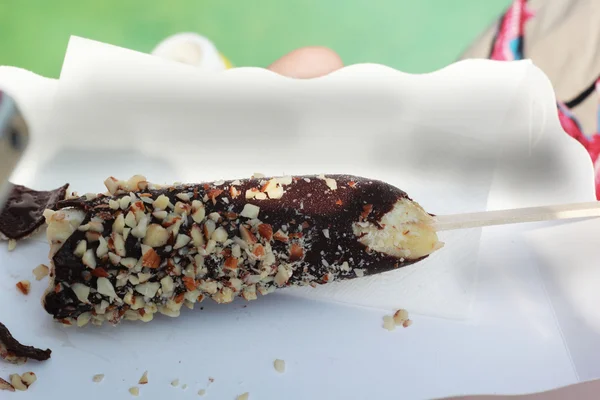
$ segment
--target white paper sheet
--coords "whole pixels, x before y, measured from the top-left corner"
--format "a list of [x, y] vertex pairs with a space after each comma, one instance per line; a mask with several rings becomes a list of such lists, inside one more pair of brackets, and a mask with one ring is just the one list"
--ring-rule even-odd
[[[434, 212], [473, 211], [470, 200], [484, 208], [487, 199], [452, 199], [479, 181], [481, 185], [491, 169], [489, 207], [496, 208], [591, 200], [593, 195], [591, 164], [585, 152], [558, 128], [550, 85], [537, 69], [526, 63], [507, 64], [469, 61], [426, 76], [409, 76], [381, 66], [364, 65], [347, 68], [328, 78], [293, 83], [261, 71], [240, 69], [210, 80], [181, 65], [150, 66], [143, 56], [111, 48], [123, 62], [111, 66], [91, 56], [107, 46], [75, 39], [70, 45], [89, 47], [91, 60], [104, 69], [85, 67], [81, 84], [96, 76], [97, 84], [77, 103], [76, 90], [67, 93], [66, 120], [40, 132], [44, 152], [28, 155], [15, 175], [21, 182], [46, 188], [69, 179], [81, 192], [98, 190], [106, 174], [125, 176], [147, 169], [149, 177], [159, 181], [212, 179], [256, 172], [257, 157], [268, 160], [261, 172], [270, 173], [371, 172], [400, 186]], [[568, 281], [570, 271], [583, 271], [578, 279], [588, 279], [587, 294], [597, 280], [588, 272], [594, 258], [596, 224], [587, 221], [566, 232], [544, 224], [545, 235], [538, 234], [540, 226], [487, 228], [481, 235], [478, 280], [474, 310], [466, 322], [419, 316], [410, 308], [414, 326], [391, 333], [381, 328], [382, 311], [359, 309], [275, 294], [248, 304], [217, 305], [206, 302], [204, 311], [195, 310], [175, 320], [160, 316], [149, 325], [132, 323], [113, 328], [70, 330], [54, 324], [38, 304], [45, 282], [32, 281], [32, 293], [25, 298], [13, 288], [18, 279], [31, 279], [31, 268], [46, 260], [47, 244], [29, 241], [10, 254], [0, 247], [1, 278], [0, 317], [23, 342], [52, 347], [54, 359], [42, 365], [30, 364], [16, 368], [0, 365], [0, 375], [34, 369], [40, 378], [24, 397], [48, 396], [129, 399], [128, 387], [134, 386], [144, 370], [150, 370], [150, 384], [140, 387], [143, 398], [197, 398], [196, 390], [206, 387], [211, 398], [231, 398], [249, 390], [251, 398], [276, 399], [284, 392], [289, 399], [319, 398], [392, 399], [420, 399], [470, 393], [526, 393], [576, 382], [579, 377], [599, 377], [595, 355], [582, 347], [593, 342], [595, 331], [571, 318], [557, 321], [553, 304], [576, 297], [588, 320], [599, 317], [585, 294], [576, 295], [577, 285], [555, 285], [561, 290], [549, 291], [541, 271], [551, 265], [559, 281]], [[123, 67], [133, 85], [149, 96], [134, 104], [126, 91], [100, 82], [110, 82], [110, 74]], [[469, 144], [481, 152], [477, 161], [457, 160], [461, 174], [436, 175], [437, 168], [454, 163], [452, 153]], [[181, 131], [193, 134], [192, 140], [177, 144], [176, 154], [194, 154], [194, 162], [182, 163], [162, 144]], [[220, 141], [249, 164], [212, 162]], [[416, 297], [444, 280], [432, 257], [429, 275], [424, 275]], [[111, 151], [111, 167], [97, 168], [105, 161], [102, 135], [119, 135], [119, 152]], [[556, 245], [562, 234], [583, 235], [571, 257]], [[288, 368], [283, 376], [272, 371], [272, 359], [285, 358]], [[462, 276], [460, 266], [449, 270], [455, 283], [472, 281], [472, 275]], [[341, 137], [343, 154], [331, 154], [331, 137]], [[187, 392], [169, 386], [174, 377], [189, 385]], [[92, 374], [106, 373], [105, 383], [91, 383]], [[434, 308], [439, 299], [424, 302], [434, 315], [443, 315]], [[442, 199], [435, 187], [443, 185], [451, 191]], [[196, 112], [196, 126], [186, 126], [185, 119]], [[204, 93], [199, 104], [189, 102], [198, 96], [198, 86]], [[145, 133], [161, 129], [161, 135], [148, 139]], [[456, 140], [437, 141], [443, 131]], [[285, 155], [270, 151], [274, 139], [275, 149], [286, 149]], [[570, 352], [561, 334], [567, 330], [567, 342], [576, 352]], [[548, 264], [547, 257], [556, 257], [562, 264]], [[557, 269], [566, 262], [578, 268]], [[458, 262], [454, 255], [439, 262]], [[433, 178], [427, 183], [412, 174]], [[214, 133], [237, 132], [224, 138]], [[397, 164], [411, 166], [410, 171], [397, 168]], [[140, 87], [155, 78], [156, 85]], [[207, 388], [208, 376], [217, 380]], [[152, 96], [166, 94], [162, 102]], [[577, 346], [575, 338], [586, 339]]]

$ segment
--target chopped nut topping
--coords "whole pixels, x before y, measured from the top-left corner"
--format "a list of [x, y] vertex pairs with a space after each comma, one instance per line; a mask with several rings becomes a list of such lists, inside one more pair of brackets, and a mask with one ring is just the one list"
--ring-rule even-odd
[[191, 216], [194, 221], [194, 222], [199, 223], [205, 218], [205, 212], [206, 214], [205, 208], [203, 203], [195, 199], [192, 203], [192, 211], [193, 211]]
[[337, 190], [337, 183], [334, 179], [330, 178], [327, 178], [323, 175], [319, 175], [318, 178], [325, 181], [326, 185], [332, 190]]
[[158, 268], [160, 264], [160, 258], [159, 256], [153, 248], [151, 248], [143, 254], [142, 261], [142, 266], [154, 269]]
[[148, 382], [148, 371], [145, 371], [140, 379], [138, 383], [141, 385], [149, 383]]
[[49, 273], [49, 269], [46, 265], [42, 264], [38, 266], [32, 271], [35, 277], [38, 281], [42, 279], [48, 275]]
[[[176, 240], [175, 245], [174, 243], [173, 249], [177, 250], [178, 249], [182, 248], [188, 244], [190, 242], [191, 238], [188, 236], [184, 234], [178, 234]], [[218, 229], [223, 229], [221, 228], [220, 228]]]
[[176, 196], [176, 197], [184, 202], [189, 202], [190, 200], [190, 196], [186, 193], [178, 193]]
[[153, 208], [158, 211], [165, 210], [167, 209], [170, 203], [170, 201], [168, 197], [162, 194], [161, 195], [157, 197], [153, 204]]
[[162, 278], [160, 282], [163, 294], [163, 296], [168, 297], [172, 295], [174, 290], [174, 284], [173, 279], [169, 276], [165, 276], [167, 277]]
[[130, 233], [137, 238], [144, 238], [147, 232], [148, 226], [148, 217], [144, 214], [143, 213], [139, 219], [139, 221], [135, 227], [133, 227]]
[[216, 202], [217, 197], [223, 193], [223, 190], [219, 189], [211, 189], [213, 190], [209, 190], [207, 194], [210, 200], [211, 198], [213, 205], [217, 203]]
[[275, 361], [274, 359], [274, 368], [277, 372], [282, 373], [286, 372], [285, 371], [285, 361], [280, 359], [276, 359]]
[[99, 245], [96, 251], [96, 256], [99, 258], [101, 258], [107, 255], [108, 253], [108, 244], [106, 240], [102, 237], [100, 237], [99, 240]]
[[89, 303], [88, 299], [89, 297], [90, 291], [90, 287], [80, 283], [75, 283], [71, 285], [71, 289], [79, 300], [80, 301], [85, 304]]
[[152, 224], [147, 228], [146, 235], [143, 240], [144, 244], [155, 248], [160, 247], [166, 245], [169, 238], [169, 234], [165, 228], [160, 225], [156, 224]]
[[92, 315], [90, 312], [84, 312], [77, 317], [77, 321], [76, 322], [78, 327], [82, 327], [88, 324], [91, 319]]
[[126, 268], [131, 269], [135, 267], [137, 263], [137, 259], [133, 258], [123, 258], [120, 260], [120, 264], [126, 267]]
[[112, 226], [112, 231], [119, 234], [122, 234], [125, 228], [125, 219], [123, 215], [124, 214], [119, 214], [115, 219]]
[[160, 288], [160, 284], [157, 282], [149, 282], [141, 284], [140, 284], [135, 287], [136, 291], [144, 296], [151, 298], [153, 298], [156, 294], [159, 288]]
[[109, 261], [110, 261], [112, 265], [116, 266], [117, 264], [118, 266], [121, 261], [121, 257], [111, 252], [108, 253]]
[[272, 199], [280, 199], [284, 196], [283, 195], [285, 192], [282, 186], [277, 186], [267, 191], [266, 192], [269, 198]]
[[263, 223], [258, 226], [258, 234], [268, 242], [270, 242], [273, 236], [273, 229], [271, 225]]
[[30, 282], [27, 280], [21, 280], [23, 281], [19, 281], [16, 285], [17, 288], [22, 294], [27, 295], [28, 295], [30, 291]]
[[408, 319], [402, 323], [402, 325], [405, 329], [406, 328], [412, 325], [413, 321], [409, 319]]
[[260, 209], [258, 206], [248, 203], [246, 204], [245, 204], [240, 216], [245, 217], [250, 219], [257, 218], [258, 218], [259, 213]]
[[240, 235], [244, 242], [252, 244], [257, 243], [257, 239], [255, 235], [243, 225], [240, 225], [239, 229], [240, 231]]
[[80, 240], [82, 241], [79, 241], [74, 251], [74, 255], [75, 255], [78, 257], [83, 257], [83, 256], [87, 250], [87, 242], [84, 240]]
[[284, 242], [288, 242], [289, 238], [288, 235], [281, 230], [279, 230], [274, 234], [273, 238], [278, 241]]
[[115, 195], [116, 194], [118, 189], [119, 189], [118, 181], [117, 179], [113, 177], [108, 177], [104, 182], [104, 184], [111, 195]]
[[97, 279], [97, 289], [98, 293], [99, 293], [113, 299], [117, 297], [113, 286], [111, 282], [106, 278], [102, 277]]
[[304, 251], [302, 247], [296, 243], [292, 243], [290, 250], [290, 255], [289, 260], [293, 262], [293, 261], [297, 261], [302, 259], [304, 255]]
[[84, 265], [92, 269], [96, 268], [96, 260], [95, 255], [93, 249], [87, 249], [82, 258], [82, 261]]
[[279, 286], [284, 286], [288, 281], [292, 274], [292, 269], [283, 265], [278, 266], [278, 271], [274, 279], [274, 282]]
[[97, 383], [101, 382], [104, 378], [105, 375], [103, 374], [97, 374], [93, 376], [92, 380]]

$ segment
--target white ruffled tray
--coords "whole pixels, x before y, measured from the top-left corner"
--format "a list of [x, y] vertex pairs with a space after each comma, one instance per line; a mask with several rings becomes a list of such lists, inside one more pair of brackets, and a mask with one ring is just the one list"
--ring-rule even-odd
[[[425, 262], [393, 273], [314, 289], [288, 289], [248, 304], [241, 302], [222, 306], [206, 303], [203, 310], [185, 312], [178, 320], [162, 316], [149, 324], [126, 323], [116, 328], [66, 329], [53, 323], [38, 304], [46, 282], [33, 282], [32, 294], [24, 298], [13, 286], [20, 279], [32, 279], [31, 269], [46, 260], [47, 247], [40, 238], [19, 245], [12, 254], [0, 247], [0, 318], [21, 340], [54, 349], [50, 363], [12, 368], [0, 364], [0, 375], [34, 368], [40, 379], [24, 396], [103, 399], [131, 397], [127, 391], [149, 369], [150, 383], [140, 388], [143, 398], [195, 398], [202, 387], [211, 398], [231, 398], [248, 391], [252, 399], [292, 398], [415, 399], [474, 393], [522, 393], [552, 388], [600, 376], [600, 362], [588, 349], [598, 348], [600, 282], [599, 220], [511, 226], [443, 234], [447, 247]], [[201, 181], [250, 176], [254, 172], [273, 174], [350, 173], [385, 180], [405, 190], [431, 212], [439, 214], [593, 200], [593, 170], [585, 151], [562, 131], [558, 123], [551, 84], [531, 62], [507, 63], [465, 61], [428, 75], [408, 75], [380, 65], [355, 65], [318, 80], [294, 81], [260, 69], [244, 68], [211, 74], [135, 52], [79, 38], [71, 38], [59, 83], [13, 68], [0, 68], [0, 85], [15, 95], [29, 120], [34, 140], [12, 180], [42, 189], [70, 182], [78, 192], [103, 191], [102, 182], [108, 174], [125, 178], [139, 172], [156, 182]], [[397, 308], [409, 309], [414, 325], [390, 333], [382, 328], [382, 316]], [[286, 359], [287, 372], [281, 376], [271, 368], [274, 358]], [[177, 377], [189, 386], [185, 392], [168, 384]], [[107, 376], [99, 386], [90, 380], [98, 372]], [[207, 389], [208, 376], [216, 379]]]

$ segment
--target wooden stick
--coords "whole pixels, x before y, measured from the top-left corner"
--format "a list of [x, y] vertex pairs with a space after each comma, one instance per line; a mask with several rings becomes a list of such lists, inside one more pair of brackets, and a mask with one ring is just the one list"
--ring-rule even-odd
[[547, 221], [565, 219], [600, 217], [600, 202], [589, 202], [587, 203], [580, 203], [546, 206], [482, 212], [448, 215], [436, 216], [435, 228], [439, 231], [475, 228], [489, 226], [533, 222]]

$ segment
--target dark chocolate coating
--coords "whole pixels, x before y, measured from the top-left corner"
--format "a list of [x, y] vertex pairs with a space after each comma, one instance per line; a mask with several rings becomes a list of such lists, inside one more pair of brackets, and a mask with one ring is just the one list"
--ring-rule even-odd
[[51, 354], [51, 350], [49, 349], [44, 350], [40, 349], [30, 346], [23, 345], [16, 340], [11, 334], [6, 326], [0, 323], [0, 343], [2, 343], [7, 350], [17, 357], [21, 357], [28, 358], [40, 361], [44, 361], [50, 358]]
[[0, 232], [9, 239], [20, 240], [32, 234], [44, 224], [44, 218], [43, 214], [45, 209], [55, 209], [57, 203], [65, 198], [68, 184], [51, 191], [38, 191], [19, 185], [12, 185], [6, 203], [0, 213]]
[[[337, 190], [331, 190], [323, 179], [313, 176], [294, 177], [292, 184], [284, 186], [286, 192], [281, 199], [258, 200], [245, 198], [245, 191], [259, 186], [270, 178], [230, 181], [217, 186], [212, 183], [180, 186], [155, 190], [145, 190], [137, 193], [151, 193], [154, 199], [164, 193], [174, 204], [179, 201], [176, 194], [194, 192], [196, 199], [202, 199], [206, 194], [215, 193], [214, 189], [223, 190], [215, 198], [215, 205], [211, 200], [204, 202], [206, 215], [216, 212], [223, 216], [222, 226], [226, 229], [230, 237], [238, 234], [239, 225], [248, 219], [238, 216], [231, 221], [225, 216], [229, 213], [240, 214], [246, 204], [250, 203], [260, 207], [259, 219], [265, 224], [271, 224], [274, 233], [286, 226], [289, 242], [271, 240], [272, 252], [284, 256], [276, 258], [276, 262], [290, 262], [290, 244], [299, 242], [302, 235], [303, 258], [292, 263], [293, 271], [287, 286], [326, 283], [329, 279], [342, 280], [385, 272], [412, 264], [423, 259], [401, 259], [368, 249], [358, 241], [352, 227], [355, 222], [368, 221], [376, 224], [401, 199], [410, 199], [402, 190], [381, 181], [345, 175], [327, 175], [337, 182]], [[83, 283], [94, 288], [96, 279], [73, 252], [79, 241], [86, 238], [84, 232], [76, 231], [57, 252], [53, 259], [55, 270], [55, 283]], [[56, 318], [76, 317], [83, 312], [92, 310], [93, 306], [102, 300], [102, 296], [90, 297], [91, 304], [81, 304], [71, 290], [49, 291], [44, 300], [45, 309]], [[112, 211], [105, 206], [109, 200], [122, 197], [102, 197], [87, 202], [84, 198], [66, 200], [58, 204], [58, 208], [71, 207], [86, 211], [85, 223], [95, 216], [101, 216], [106, 221], [104, 237], [110, 234], [113, 219], [119, 211]], [[209, 255], [205, 257], [205, 265], [208, 269], [208, 278], [219, 280], [223, 260]], [[126, 243], [127, 257], [141, 257], [139, 240], [130, 235]], [[151, 271], [154, 275], [149, 282], [158, 282], [168, 273], [162, 267]], [[99, 260], [97, 265], [109, 271], [120, 268]], [[170, 256], [163, 246], [155, 249], [162, 259]], [[241, 194], [233, 199], [229, 189], [233, 182], [237, 182], [234, 186]], [[115, 288], [117, 295], [121, 296], [127, 287]], [[350, 268], [343, 270], [339, 268], [345, 261]], [[96, 249], [98, 244], [90, 243], [87, 248]], [[181, 267], [186, 267], [184, 258]], [[150, 223], [161, 223], [154, 219]], [[325, 229], [329, 237], [324, 234]]]

